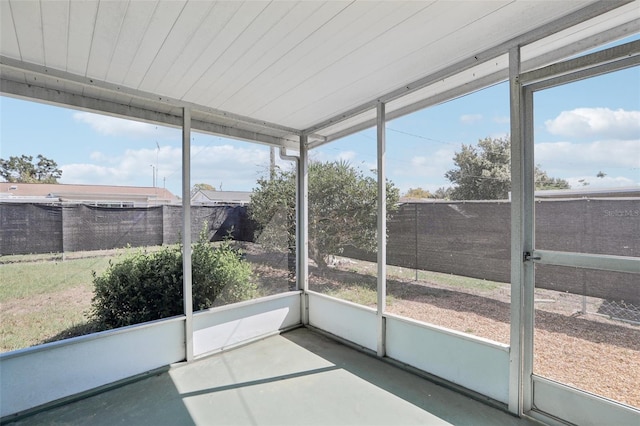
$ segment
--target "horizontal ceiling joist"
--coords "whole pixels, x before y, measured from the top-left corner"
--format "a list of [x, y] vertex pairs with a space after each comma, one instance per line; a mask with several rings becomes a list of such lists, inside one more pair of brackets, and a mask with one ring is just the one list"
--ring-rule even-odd
[[[609, 2], [596, 2], [568, 15], [493, 47], [487, 49], [473, 56], [448, 66], [437, 72], [410, 83], [351, 109], [343, 112], [303, 130], [303, 134], [322, 134], [322, 130], [334, 126], [339, 123], [362, 114], [376, 107], [378, 103], [388, 103], [418, 91], [438, 82], [470, 69], [477, 65], [496, 58], [506, 53], [513, 48], [527, 45], [601, 15], [632, 2], [634, 0], [618, 0]], [[355, 131], [365, 129], [364, 124], [359, 123], [348, 129], [344, 129], [339, 132], [342, 137]], [[335, 135], [326, 135], [325, 141], [312, 141], [313, 146], [318, 146], [325, 142], [336, 139]], [[552, 60], [554, 55], [552, 52], [544, 57], [545, 60]], [[417, 110], [406, 106], [405, 113]], [[618, 28], [610, 34], [618, 33], [624, 29]], [[499, 81], [495, 81], [488, 84], [494, 84]], [[538, 59], [538, 66], [542, 65]], [[562, 52], [566, 54], [566, 48]], [[425, 101], [419, 103], [424, 105]]]
[[[58, 89], [52, 89], [22, 82], [13, 81], [2, 78], [0, 82], [0, 92], [5, 95], [31, 100], [38, 100], [49, 104], [60, 105], [91, 112], [98, 112], [113, 116], [180, 128], [183, 121], [180, 108], [174, 108], [175, 113], [163, 112], [91, 97], [68, 92]], [[278, 137], [236, 127], [229, 126], [198, 119], [192, 121], [191, 126], [193, 130], [205, 133], [226, 136], [232, 138], [257, 142], [273, 146], [283, 146], [289, 149], [299, 150], [299, 142], [293, 139]]]
[[[196, 112], [201, 119], [194, 120], [193, 129], [228, 137], [258, 142], [276, 146], [284, 146], [290, 149], [299, 149], [299, 130], [229, 113], [198, 105], [144, 92], [50, 68], [0, 56], [0, 74], [2, 78], [2, 93], [28, 99], [37, 99], [44, 102], [127, 118], [172, 126], [181, 126], [182, 117], [166, 112], [187, 107]], [[135, 99], [136, 106], [116, 102], [111, 99], [125, 97]], [[24, 73], [27, 77], [23, 82], [5, 77], [15, 72]], [[88, 97], [83, 94], [85, 89], [90, 89], [94, 95]], [[200, 127], [195, 126], [199, 121]]]
[[[479, 89], [487, 87], [505, 79], [508, 77], [508, 70], [504, 70], [475, 80], [465, 85], [456, 87], [433, 96], [424, 99], [420, 101], [386, 113], [386, 122], [390, 121], [427, 107], [433, 106], [464, 95]], [[376, 125], [376, 119], [374, 118], [327, 136], [323, 142], [318, 141], [309, 144], [309, 148], [312, 149], [322, 145], [323, 143], [327, 143], [350, 135], [355, 133], [372, 127]]]
[[571, 73], [574, 73], [586, 68], [603, 65], [621, 60], [629, 59], [631, 66], [636, 65], [640, 59], [640, 40], [636, 40], [625, 44], [565, 61], [532, 71], [524, 73], [520, 76], [520, 83], [527, 85], [546, 78], [550, 76], [559, 76]]

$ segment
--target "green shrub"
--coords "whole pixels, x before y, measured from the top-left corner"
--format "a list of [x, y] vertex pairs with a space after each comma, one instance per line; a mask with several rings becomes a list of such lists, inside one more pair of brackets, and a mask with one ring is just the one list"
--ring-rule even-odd
[[[94, 296], [92, 300], [92, 318], [105, 329], [125, 326], [167, 317], [183, 314], [183, 291], [182, 254], [181, 247], [172, 246], [152, 253], [140, 252], [131, 255], [116, 263], [110, 262], [108, 269], [99, 277], [94, 273]], [[257, 292], [256, 286], [253, 282], [250, 265], [243, 258], [239, 250], [233, 248], [228, 241], [223, 241], [216, 249], [206, 238], [204, 231], [192, 250], [192, 291], [194, 311], [210, 308], [216, 302], [230, 303], [255, 297]]]
[[211, 307], [216, 300], [220, 304], [232, 303], [253, 298], [257, 296], [257, 288], [252, 279], [252, 272], [249, 263], [244, 260], [241, 252], [233, 248], [228, 240], [224, 240], [217, 248], [212, 248], [210, 243], [199, 243], [194, 246], [192, 253], [192, 273], [194, 310], [199, 310]]

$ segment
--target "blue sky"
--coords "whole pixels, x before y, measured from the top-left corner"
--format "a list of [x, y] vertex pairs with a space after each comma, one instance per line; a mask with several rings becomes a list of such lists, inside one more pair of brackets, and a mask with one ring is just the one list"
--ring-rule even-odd
[[[157, 184], [179, 195], [181, 190], [181, 134], [179, 130], [4, 97], [0, 97], [0, 157], [41, 154], [55, 160], [63, 172], [61, 183], [73, 183], [152, 186], [154, 169], [158, 169]], [[567, 179], [575, 189], [587, 182], [591, 188], [640, 186], [640, 68], [631, 69], [544, 91], [535, 95], [535, 123], [536, 163], [551, 176]], [[420, 187], [432, 191], [450, 184], [443, 174], [454, 166], [452, 157], [462, 144], [474, 144], [484, 137], [503, 137], [509, 134], [508, 85], [503, 83], [472, 94], [392, 121], [387, 124], [387, 176], [404, 192], [410, 188]], [[265, 173], [269, 160], [269, 148], [263, 145], [194, 133], [192, 139], [192, 184], [204, 182], [223, 190], [252, 190], [257, 178]], [[321, 161], [344, 159], [366, 171], [376, 167], [375, 129], [370, 129], [311, 151], [310, 158]], [[600, 171], [605, 177], [596, 177]]]

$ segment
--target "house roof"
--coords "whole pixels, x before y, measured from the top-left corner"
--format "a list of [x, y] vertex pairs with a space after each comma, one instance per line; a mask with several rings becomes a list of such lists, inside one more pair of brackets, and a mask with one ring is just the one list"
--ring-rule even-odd
[[181, 200], [165, 188], [121, 186], [67, 184], [40, 184], [0, 182], [0, 192], [1, 198], [23, 198], [44, 197], [53, 198], [63, 201], [133, 201], [159, 204], [168, 203], [176, 203]]
[[634, 187], [604, 188], [595, 188], [585, 187], [577, 189], [547, 190], [539, 190], [535, 191], [535, 197], [538, 198], [618, 198], [640, 198], [640, 186], [636, 186]]
[[251, 192], [247, 191], [228, 191], [206, 190], [199, 190], [191, 197], [192, 201], [202, 202], [221, 203], [246, 204], [250, 202], [251, 196]]
[[191, 129], [293, 148], [298, 147], [299, 135], [308, 135], [310, 148], [375, 124], [375, 105], [384, 101], [388, 120], [507, 79], [509, 50], [521, 46], [522, 71], [527, 71], [637, 32], [640, 27], [639, 0], [477, 1], [289, 1], [285, 2], [173, 1], [69, 1], [43, 2], [10, 0], [0, 2], [1, 21], [0, 64], [2, 93], [173, 126], [181, 126], [183, 107], [191, 109]]

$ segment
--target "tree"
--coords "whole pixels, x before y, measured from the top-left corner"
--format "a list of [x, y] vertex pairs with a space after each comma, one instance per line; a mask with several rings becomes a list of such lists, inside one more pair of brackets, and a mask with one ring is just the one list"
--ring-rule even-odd
[[434, 192], [433, 197], [435, 199], [440, 199], [447, 200], [451, 198], [451, 196], [452, 188], [448, 187], [447, 188], [443, 187], [440, 187]]
[[566, 180], [559, 178], [553, 178], [548, 176], [546, 172], [540, 170], [537, 165], [534, 172], [535, 180], [535, 190], [547, 190], [564, 189], [568, 189], [571, 187]]
[[216, 191], [216, 188], [209, 184], [205, 183], [195, 183], [191, 190], [191, 194], [192, 196], [199, 191], [203, 190], [212, 191]]
[[58, 165], [55, 161], [40, 155], [37, 156], [37, 163], [33, 163], [33, 156], [22, 155], [19, 157], [15, 156], [11, 156], [8, 160], [0, 159], [0, 175], [6, 182], [25, 183], [58, 183], [58, 179], [62, 177], [62, 170], [58, 169]]
[[451, 188], [439, 187], [436, 191], [432, 193], [420, 187], [416, 188], [410, 188], [403, 196], [407, 198], [418, 199], [450, 199], [450, 195], [452, 190]]
[[[309, 256], [321, 270], [326, 269], [328, 256], [340, 254], [345, 246], [351, 245], [364, 250], [374, 251], [376, 247], [377, 223], [377, 183], [375, 179], [364, 174], [343, 160], [334, 162], [310, 162], [309, 167], [309, 222], [308, 226], [309, 244]], [[282, 170], [278, 168], [273, 172], [273, 178], [262, 178], [257, 181], [258, 187], [253, 190], [249, 212], [250, 216], [258, 225], [258, 241], [270, 248], [288, 249], [289, 253], [295, 253], [295, 172]], [[390, 182], [386, 182], [386, 201], [388, 214], [395, 211], [399, 196], [399, 190]]]
[[433, 198], [433, 195], [428, 191], [420, 187], [416, 188], [410, 188], [404, 195], [404, 197], [408, 198], [417, 199], [422, 199]]
[[[445, 176], [455, 185], [451, 191], [450, 198], [464, 200], [506, 199], [511, 188], [510, 161], [510, 140], [506, 138], [486, 138], [479, 141], [477, 146], [462, 144], [461, 150], [455, 153], [453, 160], [458, 168], [447, 171]], [[536, 189], [566, 189], [570, 187], [567, 180], [550, 177], [536, 165], [534, 174]]]

